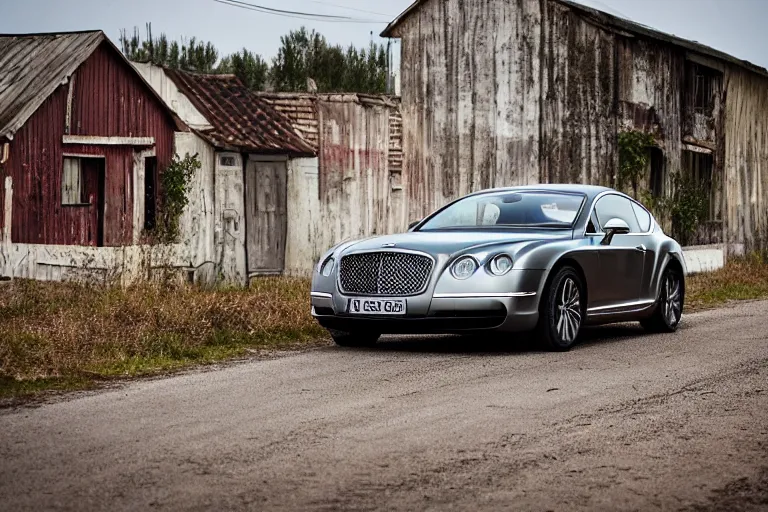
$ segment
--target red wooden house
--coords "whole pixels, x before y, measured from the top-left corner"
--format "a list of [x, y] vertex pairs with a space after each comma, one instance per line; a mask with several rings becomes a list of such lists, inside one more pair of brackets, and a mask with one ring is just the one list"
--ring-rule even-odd
[[91, 32], [0, 36], [0, 224], [3, 228], [5, 251], [0, 251], [0, 273], [19, 273], [11, 251], [24, 252], [17, 244], [68, 246], [119, 247], [137, 244], [144, 227], [151, 227], [154, 220], [160, 174], [174, 155], [174, 133], [186, 129], [102, 31]]

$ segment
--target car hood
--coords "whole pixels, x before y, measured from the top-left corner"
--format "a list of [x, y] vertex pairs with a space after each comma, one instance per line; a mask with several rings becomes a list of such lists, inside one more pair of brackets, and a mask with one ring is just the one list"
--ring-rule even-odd
[[498, 245], [547, 240], [564, 239], [572, 239], [572, 230], [533, 231], [506, 231], [454, 230], [448, 231], [410, 232], [401, 234], [372, 237], [349, 244], [344, 248], [343, 252], [372, 251], [384, 248], [412, 250], [423, 252], [434, 255], [442, 254], [451, 255], [456, 253]]

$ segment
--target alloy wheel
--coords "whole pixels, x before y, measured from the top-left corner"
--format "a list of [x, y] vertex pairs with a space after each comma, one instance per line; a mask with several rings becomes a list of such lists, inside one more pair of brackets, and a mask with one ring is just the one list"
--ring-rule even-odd
[[662, 306], [663, 315], [665, 320], [670, 327], [674, 327], [679, 321], [682, 308], [682, 304], [681, 285], [679, 280], [674, 274], [670, 273], [666, 277], [663, 289]]
[[573, 342], [576, 338], [578, 333], [582, 318], [579, 289], [574, 280], [569, 277], [564, 280], [558, 293], [556, 316], [556, 324], [558, 333], [562, 341], [569, 343]]

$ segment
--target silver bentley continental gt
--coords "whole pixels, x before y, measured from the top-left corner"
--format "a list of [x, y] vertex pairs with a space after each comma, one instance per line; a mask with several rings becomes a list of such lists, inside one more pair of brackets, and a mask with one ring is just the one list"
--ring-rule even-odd
[[344, 242], [323, 255], [314, 272], [311, 293], [312, 314], [340, 346], [364, 346], [376, 343], [382, 334], [409, 333], [469, 333], [488, 332], [511, 333], [533, 330], [548, 349], [566, 351], [575, 343], [583, 325], [638, 321], [651, 332], [672, 332], [677, 329], [683, 311], [686, 271], [680, 244], [666, 235], [646, 208], [631, 198], [610, 188], [574, 185], [542, 185], [488, 190], [465, 196], [411, 225], [407, 233]]

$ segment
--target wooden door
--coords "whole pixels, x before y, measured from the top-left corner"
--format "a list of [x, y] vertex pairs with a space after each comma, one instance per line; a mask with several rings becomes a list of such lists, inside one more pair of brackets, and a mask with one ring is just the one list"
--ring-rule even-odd
[[246, 245], [248, 257], [248, 274], [278, 274], [283, 272], [285, 263], [285, 253], [287, 229], [287, 162], [258, 162], [250, 161], [246, 169]]
[[81, 162], [82, 193], [84, 198], [84, 202], [88, 207], [86, 240], [87, 245], [98, 247], [104, 247], [104, 223], [105, 189], [105, 160], [102, 158], [83, 158]]

